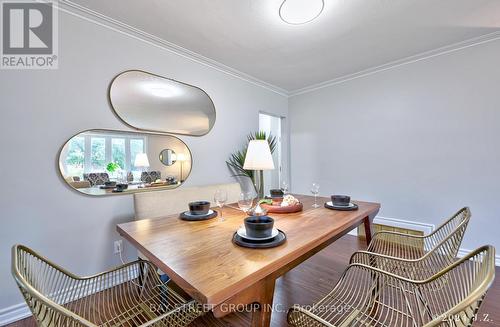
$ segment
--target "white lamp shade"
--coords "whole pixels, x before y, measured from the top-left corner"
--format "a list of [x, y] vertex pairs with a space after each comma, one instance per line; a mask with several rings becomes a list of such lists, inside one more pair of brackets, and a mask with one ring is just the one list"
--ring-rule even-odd
[[269, 145], [267, 140], [250, 140], [247, 151], [243, 168], [246, 170], [271, 170], [275, 168], [272, 156]]
[[178, 153], [176, 157], [176, 161], [186, 161], [186, 156], [182, 153]]
[[136, 167], [148, 167], [150, 166], [147, 154], [145, 153], [138, 153], [135, 158], [134, 165]]

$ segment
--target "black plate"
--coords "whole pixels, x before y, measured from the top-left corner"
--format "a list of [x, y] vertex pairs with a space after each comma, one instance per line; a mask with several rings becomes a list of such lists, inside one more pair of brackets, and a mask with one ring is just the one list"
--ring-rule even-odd
[[278, 229], [279, 233], [275, 238], [259, 241], [249, 240], [244, 238], [240, 236], [235, 232], [232, 239], [233, 243], [240, 246], [248, 248], [271, 248], [276, 247], [282, 244], [286, 241], [286, 236], [284, 232]]
[[213, 210], [213, 213], [204, 215], [187, 215], [184, 213], [188, 212], [188, 211], [181, 213], [179, 217], [180, 219], [188, 221], [199, 221], [211, 219], [216, 217], [217, 215], [217, 211]]
[[325, 202], [324, 207], [332, 210], [347, 211], [351, 211], [358, 210], [358, 205], [354, 203], [352, 204], [355, 205], [351, 207], [339, 206], [335, 206], [329, 205], [326, 203]]

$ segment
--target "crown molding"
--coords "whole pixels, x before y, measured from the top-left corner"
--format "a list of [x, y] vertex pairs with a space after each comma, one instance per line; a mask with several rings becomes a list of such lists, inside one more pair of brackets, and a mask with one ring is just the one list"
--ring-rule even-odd
[[[158, 47], [185, 58], [195, 62], [209, 67], [231, 76], [245, 81], [283, 96], [288, 97], [288, 91], [284, 89], [266, 82], [257, 78], [190, 50], [134, 27], [123, 22], [110, 17], [68, 0], [60, 0], [55, 4], [59, 10], [101, 26], [105, 27], [122, 34]], [[42, 2], [47, 0], [38, 0]]]
[[288, 92], [289, 97], [307, 93], [331, 86], [374, 74], [380, 72], [425, 60], [435, 57], [466, 49], [472, 47], [500, 39], [500, 31], [496, 31], [491, 33], [442, 47], [404, 58], [354, 73], [346, 75], [309, 86]]

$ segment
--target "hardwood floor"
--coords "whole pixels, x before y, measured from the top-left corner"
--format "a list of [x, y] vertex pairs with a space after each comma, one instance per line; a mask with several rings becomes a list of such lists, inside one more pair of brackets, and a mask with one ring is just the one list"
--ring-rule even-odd
[[[274, 300], [274, 309], [271, 326], [287, 326], [286, 315], [288, 308], [294, 304], [311, 304], [325, 295], [333, 286], [339, 278], [347, 265], [351, 254], [356, 250], [365, 248], [364, 242], [353, 236], [346, 235], [322, 251], [312, 257], [279, 279], [276, 284]], [[487, 327], [500, 326], [500, 278], [497, 278], [487, 296], [478, 316], [475, 327]], [[250, 326], [250, 313], [238, 313], [229, 315], [220, 320], [215, 319], [210, 313], [192, 323], [191, 327], [222, 326]], [[9, 325], [9, 327], [29, 327], [36, 326], [32, 319], [28, 318]], [[500, 273], [500, 269], [497, 267], [497, 277]]]

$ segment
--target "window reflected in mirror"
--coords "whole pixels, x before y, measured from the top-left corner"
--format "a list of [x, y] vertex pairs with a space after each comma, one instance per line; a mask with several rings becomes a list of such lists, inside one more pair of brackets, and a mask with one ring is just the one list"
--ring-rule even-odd
[[73, 188], [83, 193], [91, 195], [102, 195], [130, 193], [160, 189], [169, 189], [178, 187], [188, 177], [191, 170], [191, 153], [186, 144], [176, 137], [169, 135], [103, 130], [89, 130], [72, 137], [63, 147], [60, 153], [59, 162], [60, 171], [65, 181]]

